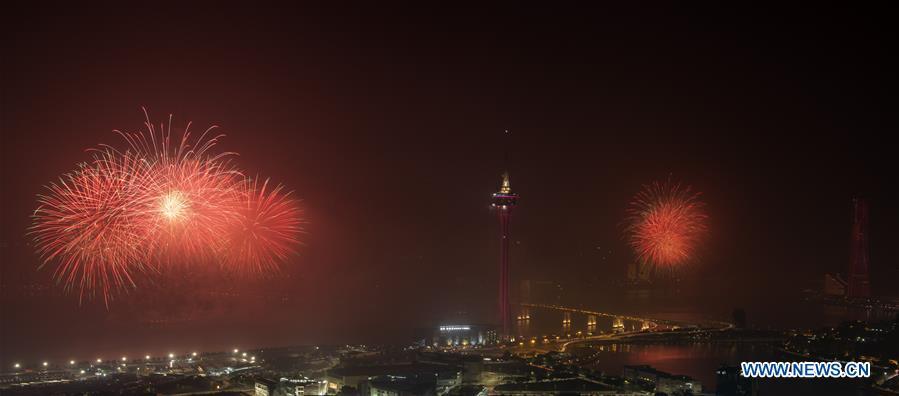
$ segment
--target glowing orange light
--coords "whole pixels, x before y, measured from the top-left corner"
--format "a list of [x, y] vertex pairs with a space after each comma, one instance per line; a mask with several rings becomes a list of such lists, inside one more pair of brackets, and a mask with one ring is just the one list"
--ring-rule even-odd
[[186, 218], [188, 206], [186, 197], [180, 191], [172, 191], [160, 198], [159, 212], [164, 218], [170, 221], [177, 221]]

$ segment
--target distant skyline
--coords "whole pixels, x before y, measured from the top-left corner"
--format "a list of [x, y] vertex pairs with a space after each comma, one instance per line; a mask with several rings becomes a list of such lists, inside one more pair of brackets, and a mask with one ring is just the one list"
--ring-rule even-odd
[[[894, 146], [889, 138], [897, 124], [891, 98], [896, 89], [893, 24], [874, 9], [861, 18], [841, 9], [803, 12], [664, 6], [648, 11], [596, 9], [557, 12], [525, 7], [460, 10], [358, 8], [351, 10], [204, 7], [194, 4], [166, 7], [69, 6], [23, 9], [4, 14], [0, 162], [0, 364], [13, 355], [85, 355], [97, 350], [163, 352], [155, 348], [207, 348], [402, 339], [404, 333], [461, 315], [482, 323], [496, 300], [497, 221], [488, 206], [499, 176], [507, 167], [523, 200], [515, 211], [511, 279], [562, 280], [579, 299], [602, 309], [629, 310], [631, 303], [583, 285], [620, 283], [634, 255], [622, 235], [628, 202], [645, 184], [671, 176], [700, 191], [707, 205], [709, 236], [701, 250], [702, 261], [682, 276], [692, 287], [686, 301], [710, 301], [699, 309], [710, 315], [729, 315], [734, 306], [745, 306], [751, 324], [771, 315], [793, 315], [789, 307], [762, 313], [757, 298], [792, 295], [849, 265], [850, 199], [858, 194], [869, 198], [871, 290], [876, 294], [894, 294], [899, 272], [899, 214]], [[112, 129], [138, 130], [143, 105], [157, 121], [173, 114], [173, 126], [220, 124], [225, 147], [236, 147], [243, 167], [290, 186], [302, 200], [308, 222], [300, 255], [275, 278], [257, 281], [195, 277], [168, 279], [105, 307], [78, 304], [76, 296], [60, 297], [47, 269], [35, 271], [39, 260], [26, 233], [42, 187], [86, 157], [84, 149], [117, 139]], [[505, 162], [504, 130], [512, 130]]]

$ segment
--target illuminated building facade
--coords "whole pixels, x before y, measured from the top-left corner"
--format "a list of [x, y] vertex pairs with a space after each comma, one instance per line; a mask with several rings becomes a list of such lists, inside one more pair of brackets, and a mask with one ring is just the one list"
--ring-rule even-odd
[[489, 326], [473, 325], [440, 325], [432, 336], [431, 345], [437, 347], [453, 347], [476, 346], [491, 344], [495, 343], [497, 340], [496, 330]]
[[276, 381], [266, 378], [257, 378], [255, 382], [254, 391], [254, 396], [273, 396], [277, 387], [279, 383]]

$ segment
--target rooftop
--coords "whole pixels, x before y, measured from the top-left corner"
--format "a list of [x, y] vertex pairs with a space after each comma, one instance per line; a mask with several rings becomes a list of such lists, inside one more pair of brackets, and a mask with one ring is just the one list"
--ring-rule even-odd
[[561, 392], [582, 391], [609, 391], [617, 389], [604, 384], [588, 381], [581, 379], [565, 379], [563, 380], [508, 384], [498, 385], [495, 389], [498, 391], [555, 391]]
[[665, 378], [683, 380], [693, 380], [693, 378], [685, 375], [676, 375], [672, 374], [662, 371], [656, 369], [648, 365], [626, 365], [623, 369], [628, 369], [635, 370], [654, 375], [661, 378]]
[[370, 380], [370, 386], [375, 389], [399, 392], [407, 392], [413, 394], [425, 394], [429, 391], [433, 391], [435, 387], [435, 382], [431, 381], [426, 381], [411, 379], [400, 378], [389, 376], [382, 376]]

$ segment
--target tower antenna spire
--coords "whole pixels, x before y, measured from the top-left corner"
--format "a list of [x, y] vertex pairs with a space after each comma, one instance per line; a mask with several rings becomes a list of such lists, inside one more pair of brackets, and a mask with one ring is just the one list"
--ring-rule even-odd
[[511, 141], [511, 133], [509, 129], [504, 129], [504, 140], [503, 144], [504, 152], [504, 161], [503, 166], [505, 171], [508, 173], [509, 169], [509, 148]]

